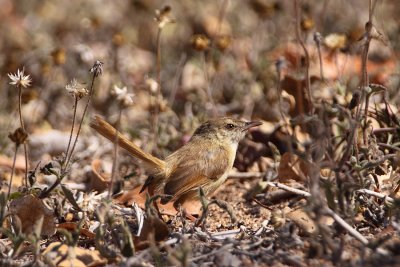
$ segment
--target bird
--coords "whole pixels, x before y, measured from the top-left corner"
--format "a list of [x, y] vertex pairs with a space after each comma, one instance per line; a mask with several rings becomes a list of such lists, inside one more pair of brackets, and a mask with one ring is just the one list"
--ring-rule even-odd
[[201, 187], [206, 196], [212, 194], [227, 178], [229, 173], [233, 166], [239, 142], [243, 139], [247, 131], [251, 128], [261, 125], [262, 123], [258, 121], [243, 121], [239, 119], [224, 117], [209, 120], [203, 123], [196, 129], [188, 142], [167, 157], [163, 160], [156, 157], [144, 151], [119, 132], [111, 125], [99, 116], [95, 116], [91, 121], [90, 126], [103, 136], [113, 142], [117, 140], [118, 145], [123, 148], [131, 155], [139, 159], [148, 176], [140, 192], [147, 190], [151, 196], [157, 194], [166, 196], [161, 199], [161, 204], [165, 204], [171, 201], [176, 205], [183, 203], [187, 200], [199, 200], [199, 188]]

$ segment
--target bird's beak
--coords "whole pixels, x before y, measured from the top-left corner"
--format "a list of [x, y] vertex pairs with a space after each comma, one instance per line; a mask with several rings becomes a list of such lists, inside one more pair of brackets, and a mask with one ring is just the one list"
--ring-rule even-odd
[[243, 131], [245, 131], [253, 127], [259, 126], [262, 125], [262, 122], [258, 121], [251, 121], [249, 122], [245, 122], [245, 126], [243, 127]]

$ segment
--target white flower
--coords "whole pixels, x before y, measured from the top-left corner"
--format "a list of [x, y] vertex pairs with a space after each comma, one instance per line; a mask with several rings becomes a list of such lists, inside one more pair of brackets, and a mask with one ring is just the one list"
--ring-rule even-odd
[[16, 74], [11, 74], [13, 73], [8, 74], [8, 78], [9, 77], [11, 81], [10, 84], [18, 87], [21, 86], [25, 88], [30, 86], [31, 84], [31, 80], [30, 75], [24, 75], [24, 69], [21, 71], [18, 69]]
[[127, 88], [126, 86], [122, 87], [122, 88], [115, 85], [111, 93], [115, 96], [118, 101], [120, 101], [123, 106], [128, 107], [126, 106], [130, 106], [133, 104], [133, 100], [134, 94], [128, 93]]
[[78, 83], [76, 79], [73, 79], [70, 83], [65, 86], [67, 87], [65, 87], [68, 92], [69, 93], [73, 95], [79, 99], [80, 99], [85, 96], [88, 95], [88, 90], [85, 88], [84, 88], [82, 84]]

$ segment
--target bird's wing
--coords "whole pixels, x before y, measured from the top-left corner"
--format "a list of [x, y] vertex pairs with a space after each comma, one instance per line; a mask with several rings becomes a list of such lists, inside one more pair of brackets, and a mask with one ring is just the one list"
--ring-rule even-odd
[[182, 195], [190, 191], [196, 190], [200, 187], [204, 188], [211, 183], [212, 183], [219, 179], [227, 170], [229, 168], [230, 162], [229, 152], [221, 146], [214, 146], [214, 149], [206, 149], [210, 147], [205, 144], [200, 145], [193, 145], [195, 146], [186, 145], [181, 149], [188, 149], [187, 153], [178, 153], [185, 156], [176, 157], [175, 167], [169, 176], [164, 187], [164, 193], [170, 195], [174, 196], [174, 200], [178, 198]]

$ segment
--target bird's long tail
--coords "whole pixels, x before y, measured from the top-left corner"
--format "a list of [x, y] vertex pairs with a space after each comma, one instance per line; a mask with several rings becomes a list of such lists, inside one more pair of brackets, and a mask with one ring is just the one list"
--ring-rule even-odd
[[144, 151], [119, 132], [111, 125], [99, 116], [95, 116], [90, 122], [90, 126], [103, 136], [112, 142], [115, 142], [116, 138], [117, 138], [118, 145], [126, 150], [133, 156], [143, 161], [145, 165], [144, 167], [151, 173], [156, 173], [164, 171], [165, 167], [165, 163], [163, 160], [159, 159]]

